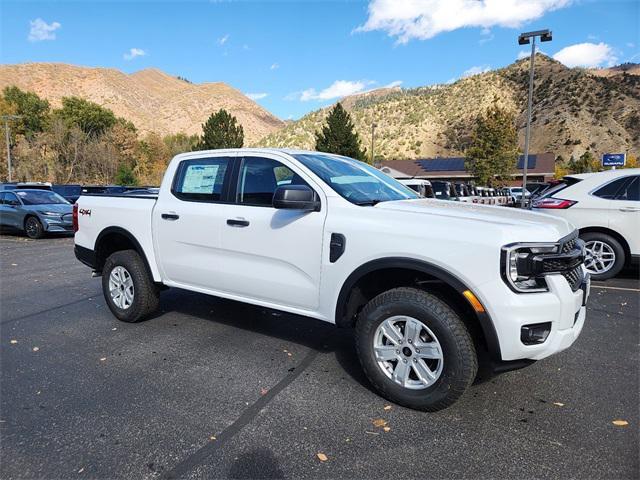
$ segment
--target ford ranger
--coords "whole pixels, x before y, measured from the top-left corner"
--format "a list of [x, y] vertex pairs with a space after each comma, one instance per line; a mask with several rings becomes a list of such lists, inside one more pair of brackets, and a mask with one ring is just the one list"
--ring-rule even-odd
[[161, 289], [175, 287], [311, 317], [355, 329], [355, 341], [362, 368], [377, 391], [386, 398], [411, 408], [433, 411], [450, 406], [465, 392], [486, 360], [496, 372], [519, 368], [568, 348], [580, 334], [584, 324], [590, 282], [583, 265], [583, 243], [566, 220], [513, 209], [421, 198], [412, 190], [367, 164], [345, 157], [319, 152], [272, 149], [234, 149], [183, 153], [171, 160], [157, 195], [83, 195], [74, 207], [75, 255], [101, 277], [106, 304], [118, 319], [131, 323], [150, 317], [158, 306]]

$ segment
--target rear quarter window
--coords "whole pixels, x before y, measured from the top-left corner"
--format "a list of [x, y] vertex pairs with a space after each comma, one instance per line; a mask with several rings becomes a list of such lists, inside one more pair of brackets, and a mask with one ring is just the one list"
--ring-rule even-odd
[[231, 170], [230, 165], [231, 159], [226, 157], [187, 160], [181, 162], [176, 173], [172, 189], [172, 193], [179, 199], [188, 201], [209, 202], [218, 202], [223, 200], [224, 185]]

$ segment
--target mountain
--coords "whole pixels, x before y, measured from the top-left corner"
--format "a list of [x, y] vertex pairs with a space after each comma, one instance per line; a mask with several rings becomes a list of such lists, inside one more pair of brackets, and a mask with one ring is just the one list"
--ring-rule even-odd
[[[351, 114], [364, 146], [370, 149], [371, 125], [375, 121], [375, 156], [391, 159], [460, 155], [468, 145], [474, 120], [496, 97], [498, 103], [515, 114], [518, 127], [520, 148], [524, 148], [529, 60], [523, 59], [504, 68], [461, 79], [453, 83], [412, 89], [395, 89], [369, 92], [348, 97], [341, 101]], [[552, 152], [567, 159], [572, 155], [579, 156], [588, 148], [597, 155], [607, 152], [640, 151], [640, 67], [636, 64], [627, 64], [614, 68], [591, 70], [568, 68], [547, 56], [537, 54], [536, 63], [531, 152]], [[325, 108], [313, 112], [262, 139], [261, 146], [314, 148], [314, 131], [320, 130], [329, 109]]]
[[49, 100], [54, 107], [59, 107], [63, 96], [78, 96], [97, 103], [112, 110], [115, 114], [133, 122], [142, 133], [155, 132], [163, 135], [171, 133], [184, 132], [190, 134], [201, 133], [201, 126], [211, 113], [223, 108], [235, 115], [244, 129], [246, 142], [250, 143], [283, 127], [284, 123], [237, 90], [222, 82], [196, 84], [171, 76], [156, 69], [147, 69], [129, 75], [115, 69], [82, 67], [56, 63], [29, 63], [16, 65], [0, 65], [0, 89], [13, 84], [24, 90], [32, 91]]

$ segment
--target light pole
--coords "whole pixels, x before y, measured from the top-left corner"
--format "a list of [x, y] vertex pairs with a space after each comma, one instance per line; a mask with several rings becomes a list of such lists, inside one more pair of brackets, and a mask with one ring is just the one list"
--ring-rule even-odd
[[521, 208], [525, 208], [526, 198], [526, 189], [529, 151], [532, 110], [532, 100], [534, 84], [534, 69], [535, 47], [535, 41], [536, 37], [540, 37], [541, 42], [552, 41], [552, 32], [548, 29], [523, 33], [518, 36], [518, 45], [525, 45], [531, 43], [530, 67], [529, 78], [528, 103], [527, 110], [527, 119], [525, 135], [525, 145], [523, 171], [523, 179], [521, 203]]
[[371, 165], [375, 164], [374, 163], [374, 141], [375, 129], [377, 126], [378, 125], [374, 122], [371, 126]]
[[12, 168], [10, 148], [10, 139], [9, 120], [16, 120], [22, 117], [21, 115], [12, 115], [8, 114], [0, 116], [4, 120], [5, 126], [5, 130], [6, 142], [7, 154], [8, 176], [8, 181], [11, 182], [12, 180]]

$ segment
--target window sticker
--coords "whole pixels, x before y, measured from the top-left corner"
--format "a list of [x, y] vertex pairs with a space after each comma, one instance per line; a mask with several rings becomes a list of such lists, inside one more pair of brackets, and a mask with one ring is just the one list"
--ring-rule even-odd
[[189, 165], [185, 174], [182, 189], [182, 193], [190, 193], [209, 194], [214, 192], [218, 172], [220, 165]]

